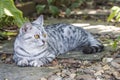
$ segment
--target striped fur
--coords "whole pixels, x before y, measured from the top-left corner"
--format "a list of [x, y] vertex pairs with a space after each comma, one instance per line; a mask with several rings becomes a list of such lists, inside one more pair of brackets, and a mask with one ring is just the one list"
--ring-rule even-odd
[[59, 23], [60, 24], [49, 25], [45, 27], [43, 27], [43, 16], [40, 16], [38, 19], [31, 23], [26, 23], [22, 26], [18, 35], [15, 41], [14, 46], [14, 54], [13, 58], [17, 65], [20, 66], [34, 66], [38, 67], [46, 64], [50, 62], [57, 56], [60, 54], [63, 54], [69, 51], [79, 49], [77, 50], [81, 50], [84, 53], [88, 54], [92, 53], [101, 52], [103, 49], [103, 45], [90, 34], [90, 33], [79, 27], [74, 26], [69, 24]]

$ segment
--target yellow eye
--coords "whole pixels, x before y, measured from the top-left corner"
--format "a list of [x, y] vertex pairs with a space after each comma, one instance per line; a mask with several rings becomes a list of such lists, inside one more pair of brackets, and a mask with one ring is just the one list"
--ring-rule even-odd
[[33, 36], [36, 38], [34, 39], [39, 39], [41, 37], [37, 34]]
[[42, 34], [44, 35], [42, 36], [46, 38], [47, 35], [46, 34]]

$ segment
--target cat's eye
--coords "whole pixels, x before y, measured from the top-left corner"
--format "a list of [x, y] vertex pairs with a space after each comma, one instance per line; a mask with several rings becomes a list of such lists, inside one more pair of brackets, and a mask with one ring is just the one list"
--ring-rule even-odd
[[42, 36], [46, 38], [47, 35], [46, 34], [42, 34], [44, 35]]
[[33, 36], [36, 38], [34, 39], [39, 39], [41, 37], [37, 34]]

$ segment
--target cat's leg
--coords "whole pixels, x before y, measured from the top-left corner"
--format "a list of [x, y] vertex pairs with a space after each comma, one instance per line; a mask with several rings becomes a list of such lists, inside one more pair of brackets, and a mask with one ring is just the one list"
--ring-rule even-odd
[[97, 40], [96, 40], [91, 34], [88, 39], [88, 41], [89, 45], [85, 46], [84, 47], [82, 51], [84, 52], [82, 53], [88, 54], [95, 53], [103, 51], [104, 47], [102, 43], [101, 43]]
[[28, 66], [28, 60], [26, 58], [22, 58], [15, 55], [14, 54], [13, 59], [18, 66], [23, 67]]
[[28, 60], [26, 59], [22, 59], [18, 61], [17, 64], [19, 66], [24, 67], [28, 66]]
[[30, 60], [29, 66], [34, 67], [40, 67], [45, 64], [41, 61], [42, 60], [36, 59], [31, 61]]
[[55, 57], [55, 55], [51, 54], [49, 55], [48, 55], [44, 57], [38, 58], [30, 61], [29, 66], [36, 67], [40, 67], [52, 61]]

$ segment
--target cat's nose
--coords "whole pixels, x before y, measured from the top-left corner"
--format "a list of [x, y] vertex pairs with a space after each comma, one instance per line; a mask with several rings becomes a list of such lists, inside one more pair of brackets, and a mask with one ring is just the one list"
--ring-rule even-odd
[[46, 41], [42, 40], [43, 43], [46, 43], [44, 42]]

